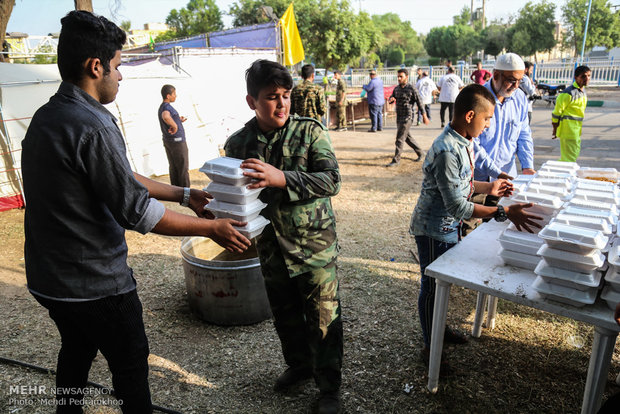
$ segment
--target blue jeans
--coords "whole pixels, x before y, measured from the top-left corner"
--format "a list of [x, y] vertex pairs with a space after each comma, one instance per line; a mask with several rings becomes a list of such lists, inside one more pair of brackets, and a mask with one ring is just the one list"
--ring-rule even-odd
[[369, 111], [371, 122], [371, 129], [375, 131], [377, 130], [381, 130], [382, 128], [382, 111], [383, 105], [381, 105], [369, 104]]
[[[425, 104], [424, 106], [423, 104], [424, 111], [426, 114], [430, 122], [431, 118], [430, 109], [430, 104]], [[418, 111], [418, 115], [417, 122], [420, 123], [423, 121], [423, 112], [419, 110]]]
[[421, 283], [420, 292], [418, 300], [418, 310], [423, 336], [424, 343], [427, 348], [430, 348], [430, 343], [432, 327], [433, 313], [436, 285], [435, 279], [424, 274], [426, 267], [448, 250], [456, 245], [456, 243], [449, 243], [436, 240], [426, 236], [415, 236], [419, 257], [421, 276]]

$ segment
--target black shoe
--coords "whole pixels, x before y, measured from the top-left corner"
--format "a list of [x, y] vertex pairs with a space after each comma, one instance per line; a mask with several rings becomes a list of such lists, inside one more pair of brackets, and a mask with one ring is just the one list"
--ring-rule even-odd
[[418, 162], [422, 160], [424, 158], [425, 154], [424, 150], [423, 152], [419, 153], [417, 158], [412, 161], [417, 162]]
[[376, 132], [376, 130], [370, 129], [366, 132], [374, 132], [372, 133]]
[[383, 129], [382, 128], [378, 128], [377, 131], [382, 131]]
[[399, 162], [393, 161], [390, 163], [385, 165], [385, 167], [389, 168], [390, 167], [395, 167], [399, 165]]
[[463, 344], [468, 342], [468, 339], [466, 335], [462, 333], [447, 326], [446, 325], [444, 336], [444, 342], [446, 342], [456, 344]]
[[302, 382], [310, 379], [313, 377], [311, 368], [293, 368], [289, 367], [277, 378], [273, 388], [277, 392], [285, 392], [292, 387]]
[[442, 121], [441, 126], [443, 129], [445, 125]]
[[335, 391], [333, 392], [321, 392], [318, 400], [317, 413], [322, 414], [338, 414], [342, 412], [342, 405], [339, 391]]

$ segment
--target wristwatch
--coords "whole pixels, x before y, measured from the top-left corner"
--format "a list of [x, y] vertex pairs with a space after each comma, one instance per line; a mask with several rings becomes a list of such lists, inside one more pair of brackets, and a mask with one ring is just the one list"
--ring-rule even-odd
[[503, 206], [499, 205], [496, 207], [498, 208], [494, 216], [494, 219], [499, 222], [503, 222], [507, 220], [507, 215]]
[[186, 187], [183, 190], [183, 198], [181, 202], [180, 203], [181, 206], [185, 207], [189, 207], [190, 195], [190, 188]]

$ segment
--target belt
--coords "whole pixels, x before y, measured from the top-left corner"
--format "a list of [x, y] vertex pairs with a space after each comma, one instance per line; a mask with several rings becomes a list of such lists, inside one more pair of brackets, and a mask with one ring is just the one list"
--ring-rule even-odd
[[558, 119], [558, 121], [560, 121], [565, 119], [583, 122], [584, 118], [582, 117], [568, 116], [560, 116], [552, 114], [552, 118], [554, 119]]

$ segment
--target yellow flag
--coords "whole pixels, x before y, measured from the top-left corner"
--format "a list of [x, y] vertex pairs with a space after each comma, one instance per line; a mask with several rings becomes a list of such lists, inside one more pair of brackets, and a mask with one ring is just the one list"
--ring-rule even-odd
[[291, 3], [280, 20], [280, 22], [283, 38], [283, 43], [284, 61], [285, 65], [293, 65], [303, 60], [305, 56], [303, 47], [297, 26], [293, 10], [293, 3]]

